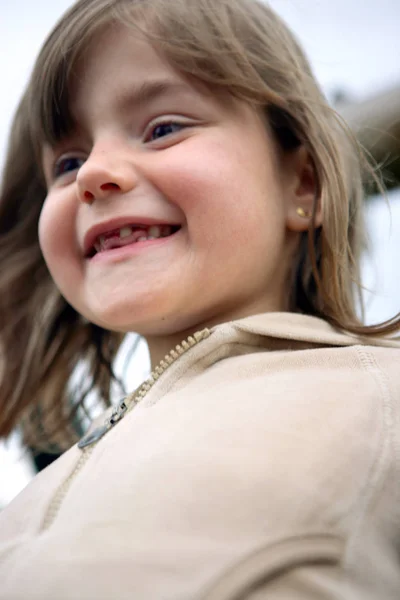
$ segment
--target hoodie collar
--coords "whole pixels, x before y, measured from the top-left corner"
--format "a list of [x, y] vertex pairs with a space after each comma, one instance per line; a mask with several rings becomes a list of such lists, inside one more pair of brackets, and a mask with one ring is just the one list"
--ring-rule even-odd
[[[259, 335], [265, 337], [291, 341], [303, 342], [313, 345], [341, 346], [364, 345], [394, 347], [400, 348], [400, 338], [377, 338], [369, 336], [358, 336], [335, 328], [322, 319], [312, 316], [288, 312], [270, 312], [252, 316], [231, 322], [231, 326], [238, 331]], [[215, 326], [215, 330], [222, 326]]]

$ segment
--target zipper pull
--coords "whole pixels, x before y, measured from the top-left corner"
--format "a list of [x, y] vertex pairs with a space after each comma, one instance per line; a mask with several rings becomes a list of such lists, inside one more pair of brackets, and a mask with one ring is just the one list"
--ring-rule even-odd
[[123, 418], [128, 409], [130, 410], [143, 399], [159, 378], [178, 358], [194, 346], [211, 335], [209, 328], [195, 333], [182, 342], [164, 358], [154, 370], [146, 381], [134, 392], [120, 402], [118, 406], [114, 408], [110, 417], [103, 424], [84, 436], [78, 443], [78, 448], [82, 449], [95, 443], [99, 440], [117, 423]]
[[118, 406], [114, 408], [111, 415], [104, 423], [105, 424], [99, 426], [89, 433], [83, 437], [81, 439], [78, 443], [78, 448], [82, 449], [95, 443], [100, 439], [117, 423], [121, 420], [127, 411], [127, 405], [125, 399], [120, 402]]

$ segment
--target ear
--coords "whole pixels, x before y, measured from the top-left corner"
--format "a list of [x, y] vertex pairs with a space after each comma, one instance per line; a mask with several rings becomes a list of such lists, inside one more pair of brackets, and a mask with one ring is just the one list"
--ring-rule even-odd
[[[303, 146], [287, 154], [284, 159], [285, 163], [286, 179], [285, 191], [286, 203], [286, 224], [288, 229], [292, 231], [299, 232], [305, 231], [309, 228], [311, 221], [314, 201], [318, 192], [317, 178], [314, 164], [310, 155], [305, 147]], [[322, 215], [320, 198], [317, 198], [317, 202], [315, 220], [315, 227], [319, 227], [322, 222]]]

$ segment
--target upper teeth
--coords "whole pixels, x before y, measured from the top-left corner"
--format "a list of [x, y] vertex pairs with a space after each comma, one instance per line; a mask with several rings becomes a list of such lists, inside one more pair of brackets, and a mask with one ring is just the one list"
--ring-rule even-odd
[[132, 234], [132, 228], [128, 226], [127, 226], [120, 228], [119, 234], [120, 238], [128, 237], [128, 236]]
[[[162, 227], [155, 225], [148, 227], [146, 237], [148, 238], [150, 237], [155, 239], [164, 236], [171, 234], [171, 226], [164, 226]], [[129, 237], [132, 233], [134, 229], [130, 226], [123, 226], [119, 231], [119, 237], [124, 238]], [[139, 228], [144, 230], [147, 228], [143, 226]]]
[[[134, 227], [130, 226], [124, 226], [115, 232], [115, 237], [117, 234], [121, 240], [129, 237], [135, 232], [140, 233], [140, 236], [133, 236], [132, 242], [150, 240], [171, 235], [172, 231], [172, 227], [169, 225], [157, 226], [159, 225], [153, 225], [149, 227], [143, 226], [138, 226]], [[107, 240], [107, 235], [100, 235], [97, 240], [94, 246], [98, 252], [105, 248]]]
[[[149, 227], [147, 231], [147, 237], [158, 238], [160, 238], [162, 234], [162, 230], [160, 226], [155, 225], [150, 227]], [[133, 228], [129, 226], [123, 226], [119, 231], [119, 236], [120, 238], [124, 238], [128, 237], [132, 234], [133, 230]], [[170, 234], [170, 230], [167, 234], [168, 235]], [[145, 227], [142, 228], [145, 229]]]

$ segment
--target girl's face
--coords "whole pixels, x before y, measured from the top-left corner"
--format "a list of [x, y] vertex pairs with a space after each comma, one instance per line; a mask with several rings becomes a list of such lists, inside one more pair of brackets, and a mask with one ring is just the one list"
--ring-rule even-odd
[[242, 101], [218, 97], [200, 86], [190, 83], [171, 68], [150, 45], [134, 38], [132, 32], [122, 26], [108, 31], [93, 44], [76, 71], [71, 93], [71, 111], [76, 123], [73, 133], [55, 148], [44, 148], [43, 159], [48, 191], [39, 223], [39, 238], [44, 257], [57, 286], [70, 304], [89, 320], [111, 330], [136, 331], [148, 337], [169, 335], [261, 312], [287, 309], [287, 277], [296, 235], [292, 231], [296, 182], [292, 171], [278, 153], [259, 112]]

